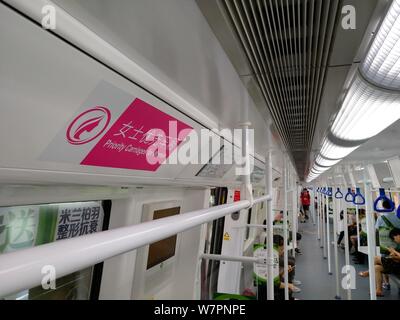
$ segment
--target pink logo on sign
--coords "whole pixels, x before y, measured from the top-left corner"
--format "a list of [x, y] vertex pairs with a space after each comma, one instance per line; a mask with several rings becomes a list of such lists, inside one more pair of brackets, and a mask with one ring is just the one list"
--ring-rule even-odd
[[[118, 119], [90, 152], [86, 156], [80, 164], [85, 165], [149, 171], [156, 171], [164, 160], [172, 153], [193, 129], [193, 128], [139, 99], [135, 99], [122, 114]], [[155, 158], [160, 158], [155, 162], [149, 161], [149, 152]], [[176, 132], [171, 134], [171, 126], [173, 130]]]
[[70, 144], [76, 145], [80, 145], [85, 144], [95, 139], [103, 133], [106, 129], [111, 119], [111, 113], [107, 108], [98, 106], [83, 112], [76, 117], [67, 128], [66, 138]]

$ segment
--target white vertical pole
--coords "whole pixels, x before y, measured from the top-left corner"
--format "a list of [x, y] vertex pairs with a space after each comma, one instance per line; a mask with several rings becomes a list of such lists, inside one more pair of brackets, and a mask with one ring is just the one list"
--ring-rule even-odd
[[334, 190], [333, 192], [332, 198], [333, 212], [333, 221], [334, 219], [333, 226], [333, 235], [334, 249], [335, 269], [335, 274], [336, 294], [335, 299], [340, 299], [339, 274], [338, 251], [338, 247], [337, 243], [338, 237], [337, 233], [338, 219], [338, 215], [339, 213], [337, 207], [337, 200], [335, 196], [334, 195]]
[[270, 129], [268, 125], [267, 133], [267, 137], [268, 149], [266, 157], [266, 166], [265, 170], [266, 176], [266, 194], [271, 195], [271, 199], [266, 201], [266, 213], [267, 245], [267, 300], [274, 300], [274, 263], [273, 240], [273, 219], [272, 196], [273, 192], [272, 183], [273, 176], [272, 175], [272, 143]]
[[288, 278], [288, 248], [287, 244], [288, 240], [288, 226], [287, 222], [288, 218], [287, 211], [287, 175], [287, 165], [286, 154], [284, 155], [283, 164], [283, 183], [284, 205], [284, 215], [283, 213], [284, 221], [283, 227], [284, 229], [284, 265], [285, 295], [285, 300], [289, 300]]
[[371, 300], [376, 300], [377, 298], [376, 294], [375, 273], [375, 266], [374, 262], [376, 254], [376, 249], [375, 232], [376, 234], [375, 226], [374, 211], [372, 208], [372, 197], [370, 185], [367, 182], [367, 173], [365, 168], [364, 173], [364, 181], [365, 203], [367, 230], [368, 257], [369, 271], [370, 297]]
[[322, 210], [323, 214], [322, 216], [323, 220], [322, 221], [323, 239], [323, 258], [326, 259], [327, 259], [327, 243], [326, 228], [326, 224], [325, 222], [327, 214], [327, 210], [324, 209], [327, 208], [326, 201], [326, 196], [324, 193], [322, 196], [323, 201]]
[[326, 199], [326, 204], [327, 208], [326, 215], [326, 231], [327, 249], [328, 267], [328, 274], [331, 275], [332, 275], [331, 264], [331, 247], [330, 234], [330, 230], [329, 207], [329, 196], [327, 196]]
[[[344, 199], [342, 199], [344, 206], [344, 229], [345, 237], [344, 235], [345, 245], [345, 262], [347, 269], [348, 273], [350, 270], [350, 260], [349, 243], [348, 224], [347, 203]], [[350, 285], [349, 288], [347, 290], [347, 299], [350, 300], [352, 299], [351, 290]], [[346, 194], [345, 192], [344, 195]]]
[[311, 214], [312, 218], [312, 222], [315, 227], [316, 223], [316, 219], [315, 204], [315, 186], [312, 187], [312, 193], [311, 191], [312, 196], [312, 200], [310, 204]]

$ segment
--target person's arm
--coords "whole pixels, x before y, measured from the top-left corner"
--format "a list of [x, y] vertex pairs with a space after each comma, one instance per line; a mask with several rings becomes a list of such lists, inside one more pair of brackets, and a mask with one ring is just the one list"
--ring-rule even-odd
[[388, 248], [388, 250], [390, 253], [390, 255], [394, 260], [399, 261], [400, 259], [400, 253], [393, 248]]

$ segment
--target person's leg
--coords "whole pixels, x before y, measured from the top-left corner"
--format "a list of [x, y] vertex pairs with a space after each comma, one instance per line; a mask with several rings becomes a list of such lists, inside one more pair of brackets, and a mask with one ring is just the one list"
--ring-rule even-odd
[[390, 286], [389, 275], [387, 274], [383, 274], [383, 285], [386, 290], [390, 290]]
[[381, 296], [383, 295], [382, 290], [382, 278], [383, 270], [384, 270], [382, 265], [378, 264], [376, 264], [375, 266], [375, 270], [376, 288], [376, 292], [377, 296]]
[[[381, 256], [380, 258], [380, 256], [376, 256], [375, 258], [374, 256], [374, 261], [375, 269], [377, 266], [381, 266], [383, 271]], [[365, 277], [369, 276], [369, 272], [368, 270], [366, 271], [360, 272], [359, 275], [363, 277]]]
[[353, 247], [353, 244], [351, 240], [350, 229], [349, 227], [348, 229], [348, 238], [349, 248], [349, 252], [351, 252]]
[[355, 250], [353, 252], [355, 256], [356, 255], [358, 254], [357, 236], [353, 235], [350, 238], [350, 240], [352, 244], [352, 248]]
[[266, 285], [262, 285], [260, 283], [257, 287], [257, 299], [261, 301], [266, 301], [267, 299], [267, 290]]
[[344, 235], [344, 231], [341, 231], [337, 242], [337, 245], [340, 245], [343, 239]]
[[288, 280], [289, 283], [293, 283], [293, 281], [295, 278], [295, 258], [293, 256], [289, 256], [288, 259], [288, 265], [292, 267], [292, 271], [287, 275], [289, 275]]
[[301, 207], [300, 213], [301, 211], [301, 216], [300, 214], [301, 219], [300, 219], [302, 223], [305, 222], [305, 210], [303, 204]]

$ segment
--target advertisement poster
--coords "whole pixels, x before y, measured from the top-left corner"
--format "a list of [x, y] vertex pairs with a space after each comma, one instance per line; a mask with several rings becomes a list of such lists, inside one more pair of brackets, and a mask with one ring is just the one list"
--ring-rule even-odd
[[[263, 264], [255, 263], [254, 266], [254, 271], [253, 273], [254, 279], [257, 285], [266, 285], [267, 281], [267, 265]], [[277, 286], [280, 282], [279, 271], [279, 257], [278, 246], [274, 245], [274, 251], [273, 249], [274, 257], [274, 282]], [[267, 253], [265, 245], [259, 244], [254, 244], [253, 251], [253, 256], [256, 258], [266, 258]]]
[[40, 156], [40, 160], [47, 161], [78, 164], [84, 166], [89, 166], [124, 169], [154, 172], [161, 166], [186, 138], [193, 129], [192, 127], [138, 97], [132, 95], [102, 80], [90, 94], [71, 119], [66, 119], [65, 124]]
[[[0, 207], [0, 254], [8, 253], [48, 243], [90, 234], [101, 231], [103, 227], [104, 212], [100, 201], [92, 201], [88, 202], [84, 202], [7, 207]], [[63, 277], [56, 280], [56, 290], [45, 290], [40, 286], [2, 298], [23, 300], [34, 299], [89, 299], [92, 273], [92, 267]]]

